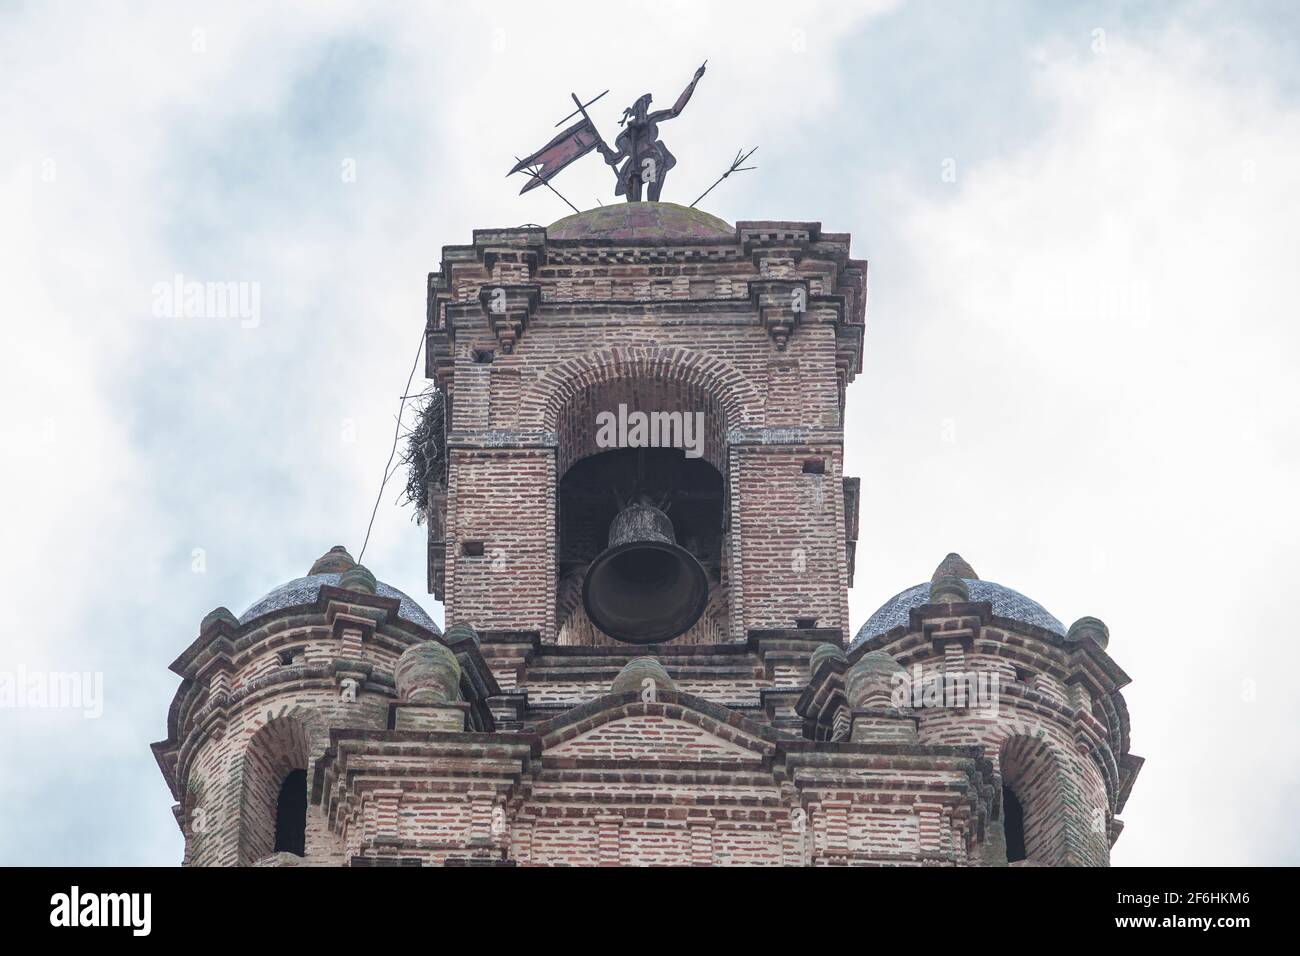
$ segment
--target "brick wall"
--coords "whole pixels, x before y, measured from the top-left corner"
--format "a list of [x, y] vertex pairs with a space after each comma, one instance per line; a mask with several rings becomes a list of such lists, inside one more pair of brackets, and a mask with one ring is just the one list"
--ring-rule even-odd
[[[796, 617], [815, 617], [823, 626], [847, 628], [847, 536], [841, 483], [843, 390], [860, 365], [864, 265], [847, 258], [847, 236], [823, 234], [815, 223], [743, 224], [735, 238], [660, 245], [548, 241], [538, 229], [476, 232], [474, 245], [445, 248], [442, 272], [431, 277], [428, 370], [450, 396], [450, 471], [444, 518], [431, 516], [433, 589], [445, 595], [448, 619], [482, 628], [537, 629], [547, 641], [600, 644], [605, 639], [574, 611], [580, 581], [558, 580], [554, 505], [560, 480], [574, 463], [598, 452], [594, 440], [596, 414], [625, 404], [638, 411], [704, 411], [706, 424], [705, 458], [724, 476], [727, 502], [721, 602], [706, 624], [679, 643], [739, 640], [753, 627], [790, 626]], [[793, 292], [808, 296], [806, 312], [786, 308]], [[487, 547], [485, 556], [466, 555], [465, 542]], [[494, 547], [504, 550], [507, 570], [489, 557]], [[816, 459], [820, 473], [803, 475], [808, 459]]]

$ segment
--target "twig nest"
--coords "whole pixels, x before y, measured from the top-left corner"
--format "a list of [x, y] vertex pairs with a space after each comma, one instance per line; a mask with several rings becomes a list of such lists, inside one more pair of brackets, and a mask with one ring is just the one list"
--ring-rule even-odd
[[409, 647], [399, 658], [394, 673], [395, 684], [400, 698], [416, 703], [450, 703], [459, 700], [461, 668], [455, 654], [441, 642], [428, 641]]
[[654, 681], [656, 692], [667, 691], [675, 691], [675, 685], [663, 665], [654, 657], [639, 657], [633, 659], [626, 664], [615, 678], [611, 686], [611, 693], [642, 692], [645, 688], [647, 679]]
[[1098, 618], [1087, 616], [1080, 618], [1071, 625], [1067, 633], [1066, 639], [1070, 642], [1077, 642], [1090, 637], [1100, 648], [1104, 649], [1108, 646], [1109, 634], [1107, 626]]

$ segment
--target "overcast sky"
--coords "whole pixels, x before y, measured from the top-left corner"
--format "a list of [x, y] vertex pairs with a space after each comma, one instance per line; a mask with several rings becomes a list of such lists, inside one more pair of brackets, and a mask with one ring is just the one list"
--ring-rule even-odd
[[[240, 611], [336, 543], [358, 553], [424, 317], [424, 282], [443, 245], [468, 242], [473, 228], [552, 222], [569, 211], [552, 195], [503, 178], [516, 157], [545, 143], [576, 93], [610, 92], [593, 114], [607, 132], [640, 93], [668, 106], [706, 57], [709, 69], [687, 111], [663, 130], [678, 160], [663, 197], [689, 204], [745, 145], [760, 168], [726, 181], [702, 206], [725, 219], [803, 219], [853, 234], [853, 254], [871, 261], [864, 369], [849, 393], [846, 471], [863, 479], [853, 627], [893, 593], [927, 578], [947, 551], [960, 551], [982, 577], [1022, 590], [1067, 623], [1086, 613], [1109, 623], [1112, 655], [1129, 674], [1134, 752], [1146, 757], [1113, 858], [1119, 865], [1299, 863], [1294, 611], [1299, 469], [1296, 302], [1300, 300], [1300, 22], [1293, 4], [774, 3], [660, 2], [626, 9], [612, 4], [7, 4], [0, 13], [0, 271], [6, 356], [0, 438], [5, 517], [0, 562], [9, 611], [0, 627], [0, 670], [103, 672], [102, 717], [55, 709], [0, 708], [0, 863], [178, 864], [183, 844], [148, 743], [161, 738], [177, 678], [166, 669], [216, 605]], [[365, 564], [442, 616], [425, 589], [424, 537], [388, 490]], [[257, 284], [257, 320], [157, 316], [156, 285], [188, 280]], [[608, 170], [588, 156], [555, 182], [581, 209], [612, 200]]]

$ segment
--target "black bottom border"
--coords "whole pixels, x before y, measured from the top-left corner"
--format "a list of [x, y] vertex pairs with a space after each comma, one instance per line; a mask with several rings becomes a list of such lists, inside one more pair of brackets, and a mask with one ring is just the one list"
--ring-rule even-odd
[[[1027, 868], [977, 869], [626, 869], [402, 868], [379, 867], [366, 869], [256, 868], [221, 870], [101, 868], [9, 868], [3, 875], [10, 890], [3, 896], [8, 939], [37, 935], [117, 938], [130, 943], [148, 940], [234, 945], [319, 941], [337, 944], [392, 932], [394, 945], [404, 936], [456, 929], [506, 943], [511, 936], [534, 939], [548, 927], [578, 942], [594, 932], [625, 934], [636, 925], [651, 933], [690, 923], [689, 941], [706, 948], [713, 930], [719, 944], [733, 949], [745, 935], [770, 949], [781, 929], [803, 937], [861, 930], [972, 939], [1056, 939], [1065, 942], [1087, 937], [1200, 936], [1225, 943], [1242, 931], [1285, 926], [1279, 914], [1295, 876], [1293, 869], [1151, 868], [1071, 869]], [[141, 933], [144, 895], [148, 894], [148, 935]], [[114, 921], [120, 926], [72, 926], [71, 922]], [[79, 913], [72, 918], [74, 890]]]

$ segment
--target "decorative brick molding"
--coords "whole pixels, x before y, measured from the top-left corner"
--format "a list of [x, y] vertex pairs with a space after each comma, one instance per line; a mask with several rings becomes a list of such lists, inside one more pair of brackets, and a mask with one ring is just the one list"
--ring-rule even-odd
[[[701, 212], [641, 204], [569, 216], [554, 228], [476, 229], [469, 244], [446, 246], [427, 287], [425, 374], [441, 389], [446, 461], [429, 477], [428, 588], [444, 605], [446, 631], [337, 547], [241, 617], [218, 607], [171, 668], [182, 679], [154, 754], [172, 792], [188, 865], [329, 866], [1007, 866], [1009, 831], [1030, 857], [1014, 865], [1105, 865], [1142, 759], [1130, 753], [1125, 674], [1108, 654], [1109, 629], [1087, 616], [1067, 630], [1035, 602], [985, 581], [957, 554], [872, 616], [872, 630], [846, 646], [859, 526], [860, 481], [844, 474], [845, 391], [862, 366], [867, 266], [849, 255], [849, 237], [811, 222], [740, 222], [732, 229]], [[604, 559], [609, 526], [630, 493], [655, 500], [677, 524], [658, 538], [693, 575], [691, 627], [668, 642], [632, 647], [600, 632], [583, 607], [585, 573]], [[703, 417], [690, 453], [602, 437], [596, 422], [616, 409]], [[303, 856], [275, 852], [276, 800], [300, 770], [308, 781]], [[941, 688], [983, 680], [994, 693], [948, 698]]]

